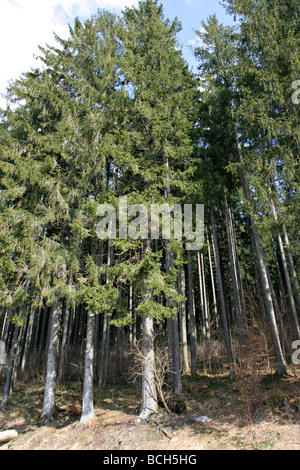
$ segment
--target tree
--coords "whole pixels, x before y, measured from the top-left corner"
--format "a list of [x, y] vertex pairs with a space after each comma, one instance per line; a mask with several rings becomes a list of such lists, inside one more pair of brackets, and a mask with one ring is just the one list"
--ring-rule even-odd
[[[286, 365], [284, 360], [278, 332], [274, 307], [272, 297], [272, 288], [262, 244], [257, 230], [254, 226], [257, 219], [255, 212], [256, 209], [246, 173], [241, 139], [250, 140], [243, 134], [244, 128], [238, 129], [241, 110], [240, 105], [244, 90], [244, 84], [238, 72], [238, 41], [239, 37], [234, 27], [224, 27], [219, 25], [215, 17], [211, 17], [207, 24], [203, 24], [204, 32], [198, 34], [204, 45], [196, 50], [196, 55], [201, 60], [200, 71], [204, 72], [210, 84], [210, 94], [214, 89], [213, 101], [214, 95], [222, 98], [217, 105], [226, 121], [225, 125], [221, 132], [227, 131], [227, 137], [221, 146], [225, 160], [219, 157], [222, 171], [220, 175], [223, 179], [228, 179], [224, 173], [225, 168], [237, 168], [241, 178], [241, 183], [245, 199], [252, 209], [249, 213], [251, 218], [251, 223], [260, 276], [265, 303], [265, 307], [269, 317], [279, 374], [286, 372]], [[234, 281], [234, 291], [235, 303], [238, 308], [238, 317], [241, 318], [241, 313], [239, 292], [236, 288], [237, 277]], [[231, 245], [232, 235], [228, 234], [229, 252], [234, 253]], [[213, 129], [209, 130], [214, 146], [215, 144]], [[233, 185], [227, 182], [226, 187]], [[227, 224], [230, 229], [228, 216]], [[215, 124], [214, 128], [218, 129]]]

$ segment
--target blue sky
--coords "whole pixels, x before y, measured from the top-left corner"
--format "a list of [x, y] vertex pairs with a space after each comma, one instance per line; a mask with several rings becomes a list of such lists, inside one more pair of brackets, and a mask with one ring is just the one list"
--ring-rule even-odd
[[[21, 74], [38, 65], [34, 57], [39, 52], [38, 45], [55, 44], [53, 34], [54, 32], [61, 37], [68, 37], [68, 25], [73, 23], [76, 16], [83, 20], [96, 13], [98, 8], [105, 8], [112, 11], [119, 12], [126, 6], [137, 4], [137, 0], [0, 0], [0, 61], [1, 65], [0, 76], [0, 107], [5, 107], [5, 101], [1, 95], [5, 93], [8, 81], [18, 78]], [[179, 37], [185, 58], [191, 67], [195, 67], [195, 61], [189, 47], [195, 39], [194, 29], [200, 29], [201, 20], [206, 20], [209, 15], [216, 14], [220, 22], [227, 24], [232, 24], [233, 20], [226, 12], [224, 8], [220, 5], [219, 0], [161, 0], [166, 18], [174, 19], [176, 16], [181, 21], [183, 29]]]
[[162, 0], [161, 2], [164, 6], [165, 16], [171, 19], [177, 16], [180, 21], [181, 21], [183, 29], [179, 36], [183, 51], [184, 56], [190, 65], [194, 68], [196, 63], [192, 53], [190, 47], [194, 42], [196, 37], [194, 31], [200, 29], [202, 20], [206, 20], [211, 15], [216, 14], [219, 21], [225, 24], [233, 24], [233, 18], [227, 14], [225, 8], [221, 6], [219, 0]]

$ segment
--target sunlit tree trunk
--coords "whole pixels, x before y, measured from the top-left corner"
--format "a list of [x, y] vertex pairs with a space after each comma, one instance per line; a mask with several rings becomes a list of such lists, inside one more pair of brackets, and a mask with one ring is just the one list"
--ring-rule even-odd
[[215, 220], [212, 207], [210, 207], [210, 214], [212, 235], [213, 249], [215, 262], [218, 287], [219, 301], [223, 330], [224, 334], [228, 360], [231, 370], [231, 375], [234, 375], [234, 363], [232, 349], [230, 334], [229, 329], [227, 312], [224, 291], [223, 287], [223, 283], [220, 260], [218, 243], [216, 229], [215, 224]]
[[58, 338], [59, 328], [59, 319], [60, 315], [61, 307], [59, 302], [55, 302], [51, 308], [50, 321], [50, 332], [49, 345], [47, 359], [46, 382], [45, 386], [43, 403], [43, 407], [41, 415], [41, 422], [45, 425], [49, 423], [53, 420], [53, 416], [55, 409], [55, 400], [56, 378], [56, 366]]
[[95, 417], [93, 401], [93, 371], [94, 349], [94, 343], [95, 321], [95, 315], [88, 311], [87, 318], [87, 328], [86, 339], [85, 356], [84, 379], [83, 390], [82, 409], [82, 413], [80, 421], [80, 425], [84, 425]]
[[18, 344], [18, 340], [20, 332], [20, 328], [18, 324], [16, 324], [15, 327], [14, 332], [11, 349], [9, 359], [8, 368], [4, 390], [2, 399], [1, 406], [4, 407], [8, 404], [8, 399], [12, 384], [12, 377], [15, 360], [15, 357]]
[[[253, 221], [251, 221], [254, 244], [257, 256], [258, 266], [260, 277], [264, 301], [266, 312], [268, 316], [270, 325], [277, 364], [277, 371], [280, 376], [286, 373], [286, 363], [284, 358], [279, 336], [275, 313], [272, 297], [272, 293], [268, 277], [267, 267], [263, 249], [260, 238]], [[252, 201], [251, 193], [248, 181], [243, 167], [240, 170], [240, 174], [244, 195], [247, 201]], [[243, 165], [243, 159], [241, 147], [237, 132], [236, 133], [236, 139], [238, 151], [239, 162]]]
[[197, 337], [196, 322], [194, 300], [193, 283], [192, 262], [192, 258], [189, 250], [187, 254], [188, 256], [188, 299], [189, 311], [190, 333], [190, 346], [191, 368], [191, 374], [196, 375], [197, 373]]
[[[187, 335], [187, 329], [186, 306], [186, 302], [182, 301], [179, 306], [180, 318], [180, 324], [182, 347], [182, 364], [183, 370], [186, 374], [189, 370], [188, 344]], [[184, 266], [180, 266], [178, 276], [178, 285], [180, 294], [185, 297], [186, 293], [185, 276]]]

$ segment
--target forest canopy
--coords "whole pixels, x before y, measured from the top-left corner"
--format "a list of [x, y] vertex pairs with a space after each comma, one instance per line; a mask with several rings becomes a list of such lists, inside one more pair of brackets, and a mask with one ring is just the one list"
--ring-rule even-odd
[[[223, 345], [229, 377], [234, 378], [236, 363], [234, 344], [251, 347], [251, 338], [266, 324], [271, 357], [278, 375], [285, 374], [291, 361], [291, 344], [300, 338], [299, 239], [300, 185], [299, 156], [300, 29], [299, 4], [296, 0], [223, 0], [224, 8], [236, 19], [234, 27], [221, 25], [216, 16], [209, 17], [196, 32], [198, 40], [194, 53], [199, 68], [193, 73], [184, 59], [177, 37], [181, 27], [179, 19], [169, 20], [164, 17], [163, 6], [154, 0], [142, 0], [137, 7], [126, 8], [120, 17], [103, 9], [84, 22], [76, 18], [66, 40], [55, 36], [55, 46], [40, 47], [41, 68], [32, 69], [10, 84], [7, 92], [8, 106], [0, 112], [0, 339], [6, 345], [7, 359], [2, 406], [6, 404], [14, 385], [30, 373], [34, 379], [45, 370], [45, 388], [41, 422], [50, 423], [55, 411], [55, 390], [57, 383], [79, 379], [71, 374], [70, 356], [80, 363], [84, 357], [82, 424], [93, 417], [93, 387], [103, 388], [113, 377], [122, 375], [126, 381], [139, 362], [141, 378], [141, 407], [139, 418], [144, 421], [157, 411], [162, 392], [157, 377], [157, 352], [166, 351], [168, 381], [177, 397], [182, 394], [182, 374], [196, 374], [200, 366], [197, 347], [218, 340]], [[204, 244], [198, 249], [187, 249], [188, 237], [176, 237], [176, 227], [171, 226], [168, 237], [141, 236], [144, 206], [149, 212], [153, 204], [175, 209], [204, 205]], [[134, 227], [138, 237], [122, 237], [119, 228], [114, 237], [99, 238], [99, 207], [110, 206], [119, 216], [120, 202], [124, 197], [134, 212], [128, 214], [125, 228]], [[197, 217], [192, 219], [190, 230], [199, 229]]]

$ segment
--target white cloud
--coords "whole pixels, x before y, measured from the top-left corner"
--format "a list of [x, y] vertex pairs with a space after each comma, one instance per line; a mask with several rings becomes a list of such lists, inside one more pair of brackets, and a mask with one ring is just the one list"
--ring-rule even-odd
[[[9, 80], [18, 78], [21, 74], [37, 64], [33, 56], [39, 54], [38, 45], [44, 46], [47, 43], [52, 45], [55, 43], [53, 33], [63, 38], [68, 37], [68, 24], [72, 24], [76, 16], [87, 18], [96, 12], [98, 8], [105, 8], [111, 10], [119, 10], [137, 3], [137, 0], [16, 0], [1, 0], [0, 33], [0, 62], [1, 66], [0, 81], [0, 93], [4, 94]], [[5, 103], [4, 99], [0, 98], [0, 107], [4, 107]]]
[[188, 45], [191, 46], [195, 46], [199, 43], [198, 42], [197, 38], [192, 38], [194, 39], [189, 39], [187, 42]]

